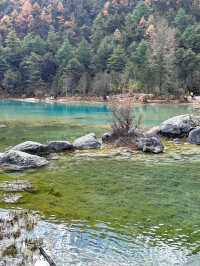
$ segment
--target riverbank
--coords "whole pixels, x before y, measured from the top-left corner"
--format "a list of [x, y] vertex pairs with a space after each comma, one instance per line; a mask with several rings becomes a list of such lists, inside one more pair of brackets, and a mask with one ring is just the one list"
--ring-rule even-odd
[[37, 102], [54, 103], [82, 103], [91, 104], [106, 103], [110, 103], [114, 101], [118, 101], [126, 99], [129, 99], [132, 103], [149, 104], [200, 104], [200, 100], [198, 96], [193, 99], [190, 97], [180, 97], [178, 98], [174, 96], [163, 97], [159, 97], [152, 95], [154, 94], [148, 94], [138, 93], [133, 95], [125, 94], [121, 94], [104, 97], [92, 96], [74, 96], [56, 97], [58, 98], [52, 97], [1, 97], [2, 100], [14, 100], [28, 102], [34, 102], [39, 103]]

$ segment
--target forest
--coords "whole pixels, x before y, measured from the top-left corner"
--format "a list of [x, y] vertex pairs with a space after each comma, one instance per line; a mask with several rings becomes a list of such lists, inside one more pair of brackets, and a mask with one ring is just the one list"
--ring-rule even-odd
[[189, 92], [200, 94], [200, 0], [115, 0], [111, 1], [97, 0], [0, 0], [0, 82], [1, 94], [8, 96], [46, 96], [86, 95], [105, 96], [111, 94], [127, 92], [138, 92], [151, 93], [157, 95], [183, 95]]

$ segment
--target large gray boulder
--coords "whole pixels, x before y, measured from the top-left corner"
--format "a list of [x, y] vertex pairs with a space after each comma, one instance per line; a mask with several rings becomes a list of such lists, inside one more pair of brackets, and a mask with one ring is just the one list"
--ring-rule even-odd
[[99, 148], [101, 147], [101, 143], [97, 140], [96, 135], [93, 133], [89, 133], [91, 134], [88, 134], [79, 138], [74, 141], [73, 146], [77, 149], [92, 149]]
[[195, 117], [191, 115], [187, 114], [186, 115], [182, 115], [173, 117], [163, 122], [160, 126], [160, 133], [165, 136], [172, 137], [178, 137], [187, 136], [192, 129], [196, 126], [198, 125], [199, 121], [198, 117]]
[[47, 147], [50, 153], [51, 152], [60, 152], [69, 150], [73, 150], [74, 146], [70, 143], [67, 141], [50, 141], [49, 143], [48, 141]]
[[38, 168], [44, 166], [48, 164], [48, 162], [46, 159], [36, 155], [32, 155], [27, 153], [15, 150], [11, 150], [0, 154], [0, 166], [7, 169], [14, 170], [21, 170], [31, 168]]
[[196, 128], [192, 130], [189, 134], [188, 139], [189, 143], [193, 144], [197, 144], [200, 145], [200, 128]]
[[152, 136], [154, 137], [146, 137], [138, 138], [136, 141], [136, 145], [138, 149], [144, 151], [142, 152], [147, 152], [156, 153], [154, 154], [162, 153], [164, 150], [164, 146], [161, 141], [159, 137]]
[[48, 146], [37, 142], [29, 141], [25, 141], [27, 142], [24, 142], [13, 147], [12, 150], [14, 150], [24, 152], [35, 155], [40, 155], [45, 154], [49, 152]]

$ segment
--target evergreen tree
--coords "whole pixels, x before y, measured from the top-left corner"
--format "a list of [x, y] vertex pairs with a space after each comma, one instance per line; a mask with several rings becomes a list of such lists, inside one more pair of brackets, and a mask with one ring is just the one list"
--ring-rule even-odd
[[119, 72], [123, 70], [125, 66], [126, 61], [126, 57], [125, 52], [122, 47], [117, 46], [119, 47], [116, 47], [113, 51], [112, 55], [110, 56], [108, 60], [108, 64], [109, 70]]
[[70, 40], [66, 39], [61, 46], [57, 51], [56, 56], [57, 63], [63, 68], [63, 67], [65, 68], [70, 60], [73, 58], [74, 54], [73, 48], [69, 42], [69, 41]]
[[76, 57], [79, 62], [85, 70], [86, 71], [90, 69], [90, 65], [92, 56], [90, 51], [90, 47], [88, 42], [84, 39], [80, 42], [80, 43], [76, 51]]
[[114, 47], [114, 42], [112, 38], [113, 37], [105, 37], [100, 44], [97, 50], [96, 61], [99, 69], [103, 71], [107, 69], [108, 65], [108, 59], [111, 55], [113, 53]]

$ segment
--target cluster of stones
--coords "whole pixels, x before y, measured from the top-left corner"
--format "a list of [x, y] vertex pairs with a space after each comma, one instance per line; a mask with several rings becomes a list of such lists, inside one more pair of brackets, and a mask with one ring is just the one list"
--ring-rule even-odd
[[192, 115], [186, 114], [187, 115], [182, 115], [173, 117], [163, 122], [160, 127], [160, 133], [164, 136], [172, 138], [179, 138], [186, 137], [188, 138], [188, 142], [192, 144], [200, 144], [200, 117]]
[[[138, 149], [144, 152], [158, 153], [162, 153], [164, 150], [164, 146], [162, 143], [161, 138], [162, 136], [167, 138], [174, 139], [177, 141], [181, 138], [187, 138], [189, 143], [194, 144], [200, 144], [200, 117], [192, 115], [187, 114], [173, 117], [163, 122], [160, 126], [152, 128], [146, 132], [139, 130], [136, 128], [129, 129], [128, 136], [134, 138], [135, 144]], [[102, 138], [104, 142], [112, 142], [114, 138], [113, 133], [105, 133]]]
[[75, 140], [73, 144], [67, 141], [51, 141], [46, 144], [42, 144], [37, 142], [27, 141], [13, 147], [4, 153], [0, 153], [0, 166], [5, 169], [12, 170], [22, 170], [30, 168], [38, 168], [46, 165], [50, 162], [44, 157], [52, 153], [55, 153], [68, 151], [72, 151], [76, 149], [86, 149], [97, 148], [101, 147], [101, 143], [97, 139], [94, 133], [86, 135]]
[[22, 197], [23, 196], [19, 193], [22, 192], [32, 192], [33, 190], [32, 184], [28, 181], [24, 180], [17, 180], [13, 181], [9, 181], [11, 182], [6, 181], [2, 183], [0, 183], [0, 191], [2, 195], [1, 200], [1, 201], [5, 203], [15, 203], [19, 201]]
[[[36, 143], [38, 142], [27, 141], [16, 146], [3, 153], [0, 153], [0, 164], [1, 168], [13, 170], [21, 170], [31, 168], [38, 168], [46, 165], [50, 162], [45, 157], [50, 154], [59, 152], [87, 149], [93, 149], [100, 148], [102, 144], [116, 141], [116, 140], [112, 132], [103, 134], [101, 141], [100, 139], [99, 141], [94, 133], [88, 134], [77, 139], [72, 143], [65, 141], [51, 141], [46, 144]], [[181, 115], [169, 119], [165, 121], [158, 127], [153, 128], [146, 132], [133, 128], [129, 130], [128, 135], [129, 140], [132, 140], [137, 149], [143, 151], [143, 152], [160, 153], [164, 151], [164, 146], [161, 140], [161, 136], [172, 138], [188, 137], [189, 143], [196, 144], [200, 144], [200, 123], [200, 117], [196, 117], [192, 115]]]

